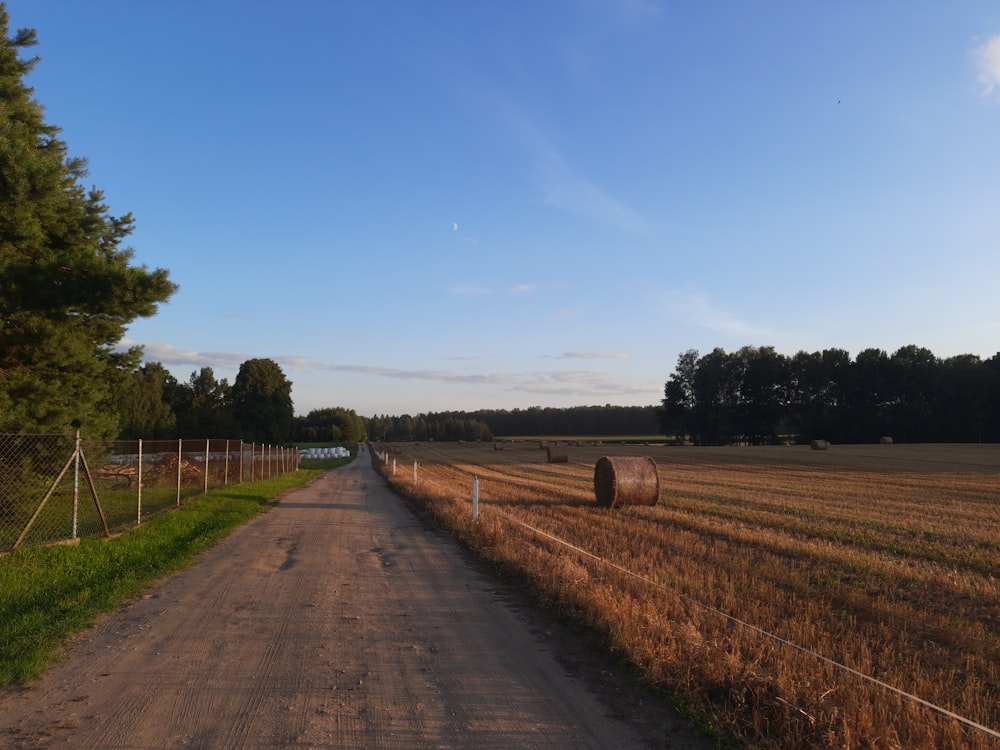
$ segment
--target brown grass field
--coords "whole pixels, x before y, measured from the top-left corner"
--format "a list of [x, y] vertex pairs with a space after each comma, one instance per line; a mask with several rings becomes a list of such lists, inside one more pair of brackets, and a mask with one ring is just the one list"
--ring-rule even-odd
[[[1000, 747], [1000, 445], [904, 445], [838, 446], [814, 452], [808, 446], [720, 448], [596, 445], [569, 446], [569, 463], [549, 464], [537, 441], [495, 444], [380, 444], [388, 459], [381, 470], [398, 490], [426, 507], [486, 557], [524, 575], [538, 595], [605, 634], [615, 652], [640, 667], [646, 677], [738, 743], [759, 748], [896, 748], [938, 750]], [[661, 498], [655, 507], [600, 508], [594, 500], [594, 467], [600, 456], [651, 455], [657, 464]], [[479, 477], [480, 518], [471, 523], [472, 477]]]

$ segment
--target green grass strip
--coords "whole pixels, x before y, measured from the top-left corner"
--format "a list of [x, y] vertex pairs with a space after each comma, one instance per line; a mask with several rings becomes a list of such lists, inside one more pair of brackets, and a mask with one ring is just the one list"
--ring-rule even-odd
[[274, 506], [271, 501], [282, 492], [302, 486], [322, 471], [318, 469], [302, 469], [284, 476], [218, 490], [186, 502], [181, 508], [158, 515], [143, 525], [111, 539], [85, 538], [76, 546], [29, 547], [0, 558], [0, 686], [25, 683], [39, 676], [56, 656], [57, 649], [70, 636], [93, 625], [99, 615], [115, 609], [146, 590], [164, 576], [191, 566], [198, 555], [242, 524]]

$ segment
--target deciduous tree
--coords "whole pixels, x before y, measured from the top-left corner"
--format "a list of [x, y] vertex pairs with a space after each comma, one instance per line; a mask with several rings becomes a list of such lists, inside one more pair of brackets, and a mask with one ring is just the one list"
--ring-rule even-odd
[[294, 423], [293, 403], [291, 397], [291, 382], [287, 380], [279, 365], [271, 359], [249, 359], [241, 365], [232, 388], [233, 415], [242, 440], [249, 442], [284, 443], [292, 440]]

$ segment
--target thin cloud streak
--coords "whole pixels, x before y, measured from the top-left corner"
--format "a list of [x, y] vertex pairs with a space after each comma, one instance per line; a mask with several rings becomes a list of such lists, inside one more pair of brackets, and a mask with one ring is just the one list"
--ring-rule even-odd
[[545, 148], [539, 167], [545, 204], [587, 218], [596, 220], [634, 234], [646, 234], [649, 230], [648, 223], [629, 207], [599, 187], [573, 171], [560, 155], [550, 148]]
[[493, 97], [493, 103], [510, 129], [525, 143], [528, 149], [534, 153], [535, 165], [543, 198], [543, 204], [621, 229], [632, 234], [647, 234], [650, 229], [648, 222], [628, 206], [580, 174], [570, 166], [542, 132], [532, 117], [521, 107], [502, 95]]
[[[583, 399], [598, 397], [655, 396], [662, 385], [639, 383], [617, 380], [605, 370], [541, 370], [526, 372], [482, 372], [472, 373], [443, 369], [407, 369], [355, 363], [336, 364], [298, 356], [278, 355], [269, 358], [290, 372], [327, 372], [353, 374], [405, 381], [419, 381], [446, 385], [487, 386], [494, 389], [543, 395], [557, 395], [577, 397]], [[145, 362], [158, 361], [166, 366], [189, 365], [197, 368], [204, 367], [235, 369], [253, 356], [230, 352], [200, 352], [182, 349], [160, 342], [145, 344], [125, 339], [118, 346], [123, 349], [138, 345], [143, 346]], [[569, 359], [621, 359], [627, 356], [619, 353], [600, 353], [570, 352], [560, 356]], [[472, 360], [476, 357], [456, 357], [452, 359]]]
[[629, 354], [622, 352], [565, 352], [559, 357], [565, 359], [629, 359]]
[[746, 338], [762, 340], [773, 340], [780, 335], [773, 329], [742, 320], [728, 311], [714, 304], [705, 293], [697, 292], [680, 292], [674, 291], [667, 294], [667, 310], [673, 316], [681, 318], [685, 323], [702, 327], [732, 338]]
[[187, 350], [183, 350], [168, 344], [157, 342], [146, 344], [142, 344], [126, 338], [120, 341], [115, 350], [123, 351], [134, 346], [143, 346], [143, 360], [148, 361], [157, 361], [167, 365], [182, 365], [187, 364], [202, 367], [215, 367], [227, 369], [236, 369], [244, 362], [253, 356], [228, 352], [202, 352]]

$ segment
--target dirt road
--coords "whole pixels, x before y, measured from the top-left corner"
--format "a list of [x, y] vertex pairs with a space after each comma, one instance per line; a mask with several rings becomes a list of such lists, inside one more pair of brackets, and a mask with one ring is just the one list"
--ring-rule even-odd
[[67, 649], [65, 657], [32, 686], [0, 692], [0, 748], [370, 748], [384, 750], [430, 748], [705, 748], [660, 708], [643, 709], [633, 694], [614, 694], [615, 678], [526, 611], [444, 537], [425, 528], [385, 486], [364, 455], [350, 465], [324, 475], [210, 550], [194, 568], [168, 579], [142, 599], [107, 618]]

